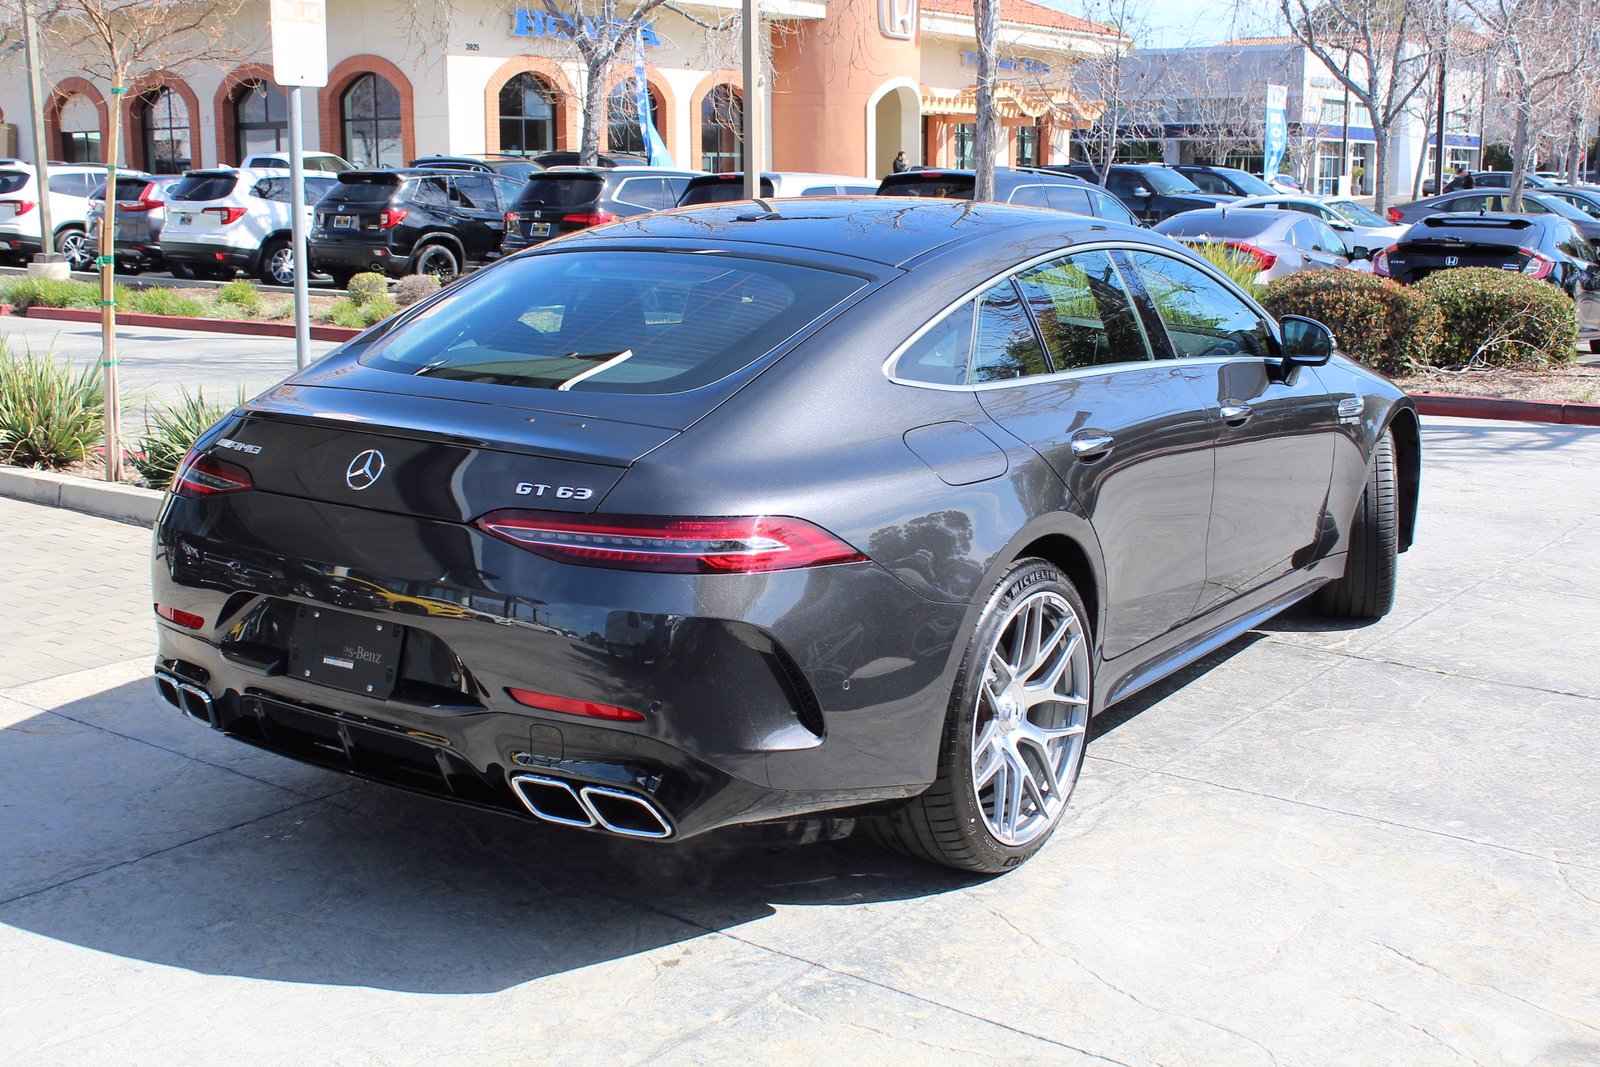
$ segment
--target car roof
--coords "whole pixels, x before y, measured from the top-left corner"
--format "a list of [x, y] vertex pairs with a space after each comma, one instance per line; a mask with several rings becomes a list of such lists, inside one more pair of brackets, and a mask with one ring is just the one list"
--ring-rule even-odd
[[537, 180], [547, 175], [556, 176], [589, 175], [600, 178], [643, 175], [647, 176], [700, 177], [706, 172], [673, 168], [666, 168], [642, 165], [622, 165], [614, 167], [595, 166], [589, 167], [574, 165], [558, 165], [547, 169], [537, 174], [530, 175], [529, 180]]
[[985, 247], [1013, 246], [1032, 240], [1064, 249], [1080, 240], [1120, 238], [1167, 247], [1169, 240], [1138, 227], [1046, 209], [964, 200], [892, 198], [862, 195], [804, 199], [776, 199], [757, 205], [748, 200], [711, 204], [631, 217], [596, 230], [582, 231], [546, 247], [550, 252], [573, 251], [597, 244], [663, 241], [764, 247], [770, 255], [792, 256], [808, 250], [896, 266], [958, 242], [977, 251]]

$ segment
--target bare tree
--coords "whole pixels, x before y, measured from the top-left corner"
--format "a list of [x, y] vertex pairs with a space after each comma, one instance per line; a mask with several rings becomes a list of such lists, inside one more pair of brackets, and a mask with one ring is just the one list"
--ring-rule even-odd
[[1142, 0], [1084, 0], [1079, 13], [1090, 21], [1115, 27], [1123, 36], [1114, 47], [1080, 55], [1074, 67], [1079, 94], [1095, 100], [1100, 108], [1098, 119], [1076, 138], [1102, 183], [1130, 132], [1156, 121], [1165, 105], [1163, 83], [1172, 63], [1172, 54], [1162, 52], [1136, 53], [1131, 50], [1133, 42], [1148, 31], [1150, 25], [1148, 9]]
[[974, 201], [993, 201], [995, 194], [995, 175], [1000, 149], [1000, 123], [995, 95], [999, 31], [1001, 17], [999, 0], [974, 0], [975, 25], [977, 50], [977, 79], [975, 97], [976, 125]]
[[60, 64], [73, 65], [84, 74], [109, 84], [111, 100], [107, 138], [101, 143], [107, 178], [97, 263], [100, 275], [102, 314], [102, 361], [106, 415], [106, 479], [119, 481], [123, 451], [119, 437], [120, 403], [116, 354], [114, 284], [115, 181], [120, 162], [121, 120], [124, 98], [132, 85], [195, 67], [223, 65], [263, 50], [263, 42], [246, 40], [236, 30], [244, 0], [186, 0], [180, 4], [168, 0], [45, 0], [38, 4], [46, 51]]
[[1406, 115], [1408, 106], [1427, 82], [1430, 57], [1448, 29], [1444, 0], [1278, 0], [1279, 10], [1291, 34], [1332, 73], [1369, 112], [1374, 132], [1375, 203], [1380, 213], [1387, 203], [1390, 165], [1390, 143], [1394, 129]]

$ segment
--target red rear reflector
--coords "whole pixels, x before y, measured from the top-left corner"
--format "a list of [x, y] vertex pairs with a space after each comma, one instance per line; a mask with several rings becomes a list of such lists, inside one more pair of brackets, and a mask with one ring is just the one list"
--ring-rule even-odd
[[612, 721], [641, 722], [646, 720], [641, 713], [626, 708], [589, 701], [556, 696], [535, 691], [508, 687], [506, 691], [518, 703], [539, 709]]
[[867, 557], [821, 528], [800, 519], [777, 516], [714, 518], [591, 516], [505, 509], [480, 517], [475, 525], [489, 535], [558, 562], [617, 569], [672, 573], [754, 573], [865, 561]]
[[1400, 224], [1402, 221], [1402, 213], [1399, 207], [1391, 207], [1387, 209], [1387, 215], [1388, 219], [1391, 224]]
[[609, 213], [574, 213], [565, 215], [562, 219], [563, 223], [584, 226], [595, 226], [617, 220], [617, 215]]
[[408, 209], [385, 208], [381, 211], [379, 217], [379, 229], [388, 229], [397, 225], [407, 217]]
[[175, 475], [171, 490], [176, 496], [193, 499], [252, 489], [253, 483], [247, 470], [239, 466], [191, 451]]
[[516, 224], [517, 218], [515, 211], [508, 211], [503, 214], [502, 221], [505, 226], [510, 227]]
[[1229, 248], [1246, 254], [1255, 259], [1259, 270], [1263, 271], [1271, 269], [1275, 264], [1278, 256], [1274, 253], [1243, 241], [1228, 241], [1224, 244]]
[[[217, 215], [222, 225], [228, 225], [236, 222], [244, 216], [246, 212], [245, 207], [209, 207], [203, 209], [203, 213]], [[218, 254], [219, 259], [223, 258]]]
[[204, 625], [204, 619], [197, 615], [168, 606], [156, 604], [155, 611], [161, 617], [191, 630], [200, 630]]

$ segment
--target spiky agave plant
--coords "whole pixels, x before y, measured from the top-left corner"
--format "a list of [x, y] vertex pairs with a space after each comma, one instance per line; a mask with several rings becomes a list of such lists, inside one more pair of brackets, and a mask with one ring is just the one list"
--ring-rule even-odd
[[56, 469], [84, 460], [104, 435], [104, 395], [97, 362], [76, 370], [66, 361], [57, 361], [50, 352], [40, 357], [29, 352], [13, 353], [4, 338], [0, 336], [0, 463], [49, 469]]
[[170, 484], [177, 469], [200, 435], [234, 409], [235, 404], [215, 404], [206, 402], [201, 389], [191, 395], [184, 389], [179, 402], [172, 404], [153, 405], [146, 410], [144, 431], [130, 460], [147, 484], [155, 488], [165, 488]]

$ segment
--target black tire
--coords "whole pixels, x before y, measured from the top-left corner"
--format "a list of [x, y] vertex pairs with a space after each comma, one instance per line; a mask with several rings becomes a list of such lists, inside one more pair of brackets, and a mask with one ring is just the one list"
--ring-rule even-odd
[[1397, 583], [1398, 528], [1398, 492], [1392, 431], [1385, 431], [1376, 447], [1363, 494], [1357, 506], [1351, 527], [1344, 576], [1318, 590], [1314, 603], [1319, 612], [1337, 618], [1372, 620], [1384, 617], [1393, 606]]
[[1591, 339], [1588, 343], [1588, 347], [1591, 354], [1600, 354], [1600, 339]]
[[355, 272], [344, 270], [330, 270], [325, 272], [332, 280], [334, 286], [339, 289], [343, 290], [348, 288], [349, 283], [354, 276]]
[[[906, 855], [966, 871], [997, 874], [1020, 866], [1046, 843], [1058, 824], [1082, 767], [1093, 691], [1093, 655], [1086, 608], [1076, 589], [1058, 567], [1039, 559], [1021, 559], [1006, 573], [990, 594], [963, 660], [946, 714], [936, 779], [924, 793], [891, 812], [862, 821], [867, 836]], [[1071, 610], [1077, 644], [1066, 644], [1064, 655], [1072, 658], [1072, 688], [1083, 695], [1080, 703], [1054, 705], [1045, 712], [1057, 716], [1056, 730], [1073, 736], [1063, 738], [1058, 764], [1052, 769], [1051, 805], [1055, 809], [1048, 816], [1034, 804], [1036, 826], [1020, 842], [1008, 843], [996, 834], [974, 765], [973, 751], [985, 730], [978, 725], [986, 718], [995, 722], [1001, 717], [983, 710], [993, 702], [991, 655], [1006, 652], [1005, 634], [1035, 602]], [[1012, 678], [1019, 684], [1037, 675], [1024, 672]], [[1025, 710], [1020, 719], [1036, 724], [1033, 710]], [[1065, 609], [1058, 618], [1065, 625]]]
[[259, 263], [258, 275], [264, 284], [279, 286], [292, 286], [294, 282], [294, 268], [292, 247], [288, 241], [279, 239], [270, 242], [263, 247]]
[[190, 264], [172, 261], [168, 261], [165, 265], [167, 272], [174, 278], [184, 280], [193, 280], [198, 276], [195, 268]]
[[70, 271], [85, 271], [90, 269], [96, 254], [89, 244], [86, 232], [81, 227], [69, 226], [58, 232], [55, 241], [55, 251], [67, 257]]
[[460, 275], [461, 261], [452, 247], [437, 241], [422, 246], [415, 252], [412, 273], [419, 275], [436, 275], [442, 283], [447, 283]]

